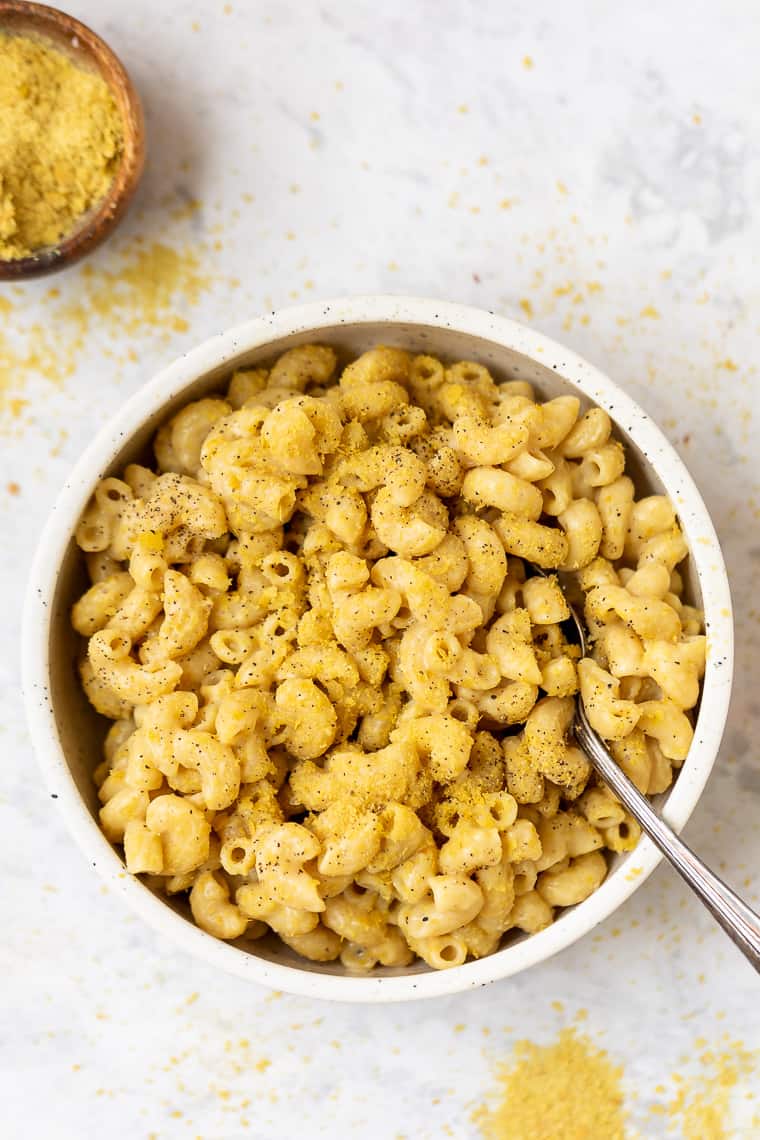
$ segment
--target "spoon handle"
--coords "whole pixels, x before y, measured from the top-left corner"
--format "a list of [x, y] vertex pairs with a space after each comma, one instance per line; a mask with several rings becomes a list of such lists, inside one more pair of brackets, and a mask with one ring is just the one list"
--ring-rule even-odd
[[576, 740], [610, 788], [704, 904], [724, 930], [758, 972], [760, 972], [760, 917], [705, 865], [653, 809], [649, 802], [622, 771], [589, 723], [581, 701], [578, 700], [575, 727]]

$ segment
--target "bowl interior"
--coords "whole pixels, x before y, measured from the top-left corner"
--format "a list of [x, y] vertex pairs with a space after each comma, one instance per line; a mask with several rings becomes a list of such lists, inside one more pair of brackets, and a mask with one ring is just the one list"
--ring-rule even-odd
[[78, 260], [108, 236], [127, 209], [142, 174], [145, 156], [145, 132], [143, 114], [139, 97], [123, 65], [108, 45], [88, 27], [67, 14], [56, 9], [22, 0], [0, 0], [0, 33], [29, 37], [50, 45], [69, 57], [78, 67], [100, 74], [110, 88], [122, 120], [124, 140], [120, 161], [106, 195], [81, 218], [75, 230], [55, 245], [37, 250], [30, 256], [9, 261], [0, 259], [0, 280], [39, 276], [58, 270]]
[[[391, 345], [452, 360], [469, 359], [487, 365], [497, 380], [518, 379], [531, 381], [542, 399], [570, 393], [582, 396], [577, 387], [554, 370], [521, 353], [490, 340], [446, 328], [434, 328], [401, 323], [371, 322], [351, 326], [337, 325], [314, 332], [296, 333], [270, 341], [264, 346], [240, 352], [187, 385], [181, 386], [141, 428], [123, 443], [103, 475], [118, 473], [129, 462], [146, 458], [152, 436], [163, 421], [189, 401], [220, 390], [234, 368], [268, 363], [293, 346], [316, 341], [332, 345], [343, 362], [376, 344]], [[91, 774], [101, 759], [101, 742], [108, 723], [91, 709], [80, 688], [75, 667], [81, 644], [68, 623], [71, 604], [87, 585], [81, 555], [72, 538], [62, 561], [52, 608], [50, 632], [51, 696], [60, 739], [70, 773], [94, 820], [99, 808]], [[235, 943], [242, 951], [271, 962], [318, 974], [349, 975], [341, 965], [306, 962], [277, 940]], [[666, 490], [644, 455], [628, 436], [625, 423], [616, 423], [616, 434], [627, 447], [627, 469], [636, 484], [638, 494], [661, 493]], [[691, 557], [683, 565], [686, 599], [698, 607], [701, 603], [700, 585]], [[402, 969], [384, 969], [373, 972], [373, 977], [408, 975], [429, 972], [424, 964]], [[629, 855], [611, 857], [610, 878], [623, 874]], [[180, 898], [165, 903], [190, 921], [189, 906]], [[527, 936], [510, 934], [503, 945], [521, 942]], [[557, 915], [558, 923], [576, 907]], [[669, 793], [657, 798], [660, 805], [667, 801]]]

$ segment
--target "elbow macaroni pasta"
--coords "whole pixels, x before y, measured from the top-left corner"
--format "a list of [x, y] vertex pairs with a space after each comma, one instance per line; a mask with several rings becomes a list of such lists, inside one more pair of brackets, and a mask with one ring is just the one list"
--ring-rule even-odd
[[[194, 922], [217, 939], [255, 939], [272, 930], [296, 954], [355, 970], [408, 966], [416, 957], [439, 969], [493, 952], [509, 932], [535, 933], [600, 886], [608, 870], [605, 853], [631, 850], [640, 831], [570, 739], [576, 693], [621, 766], [646, 795], [665, 791], [688, 753], [707, 651], [700, 612], [684, 603], [678, 564], [688, 554], [673, 506], [660, 494], [638, 499], [608, 415], [569, 396], [537, 403], [527, 382], [496, 382], [485, 368], [377, 346], [339, 371], [332, 348], [305, 344], [283, 354], [272, 367], [235, 371], [225, 395], [190, 402], [157, 432], [154, 470], [136, 465], [100, 482], [76, 532], [92, 583], [72, 608], [71, 623], [86, 643], [80, 664], [83, 688], [97, 710], [113, 721], [97, 772], [102, 830], [122, 846], [127, 869], [168, 894], [187, 892]], [[557, 572], [583, 603], [592, 648], [584, 660], [562, 632], [569, 613]], [[524, 559], [551, 573], [532, 577]]]

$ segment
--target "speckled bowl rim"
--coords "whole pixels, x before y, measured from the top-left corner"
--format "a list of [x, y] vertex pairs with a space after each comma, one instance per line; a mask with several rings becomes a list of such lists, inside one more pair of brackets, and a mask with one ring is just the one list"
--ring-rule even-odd
[[455, 993], [511, 976], [557, 954], [606, 919], [646, 880], [662, 857], [646, 837], [590, 898], [566, 912], [549, 928], [480, 960], [446, 970], [404, 976], [356, 977], [332, 976], [264, 960], [205, 934], [126, 872], [121, 859], [100, 832], [70, 774], [58, 735], [50, 691], [48, 657], [50, 617], [58, 570], [78, 518], [98, 479], [130, 436], [165, 403], [198, 378], [243, 353], [294, 333], [313, 332], [316, 340], [325, 327], [383, 322], [455, 331], [485, 339], [522, 354], [555, 371], [622, 425], [656, 472], [678, 510], [700, 584], [710, 648], [696, 735], [689, 756], [668, 798], [662, 815], [679, 830], [693, 811], [715, 762], [728, 712], [733, 666], [733, 631], [729, 585], [717, 536], [700, 494], [677, 453], [644, 411], [603, 373], [564, 346], [512, 320], [475, 308], [435, 300], [390, 296], [348, 298], [290, 308], [259, 317], [213, 337], [175, 361], [131, 397], [88, 446], [63, 487], [44, 530], [31, 569], [23, 622], [23, 684], [31, 736], [50, 791], [87, 859], [103, 880], [158, 932], [195, 957], [246, 980], [299, 995], [340, 1001], [381, 1002], [409, 1000]]

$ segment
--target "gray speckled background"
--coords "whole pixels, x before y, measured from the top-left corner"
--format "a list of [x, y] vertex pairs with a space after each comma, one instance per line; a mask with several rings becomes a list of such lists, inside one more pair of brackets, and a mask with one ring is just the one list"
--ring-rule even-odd
[[106, 36], [130, 68], [147, 106], [152, 160], [136, 205], [116, 240], [77, 270], [22, 287], [0, 286], [0, 509], [6, 552], [0, 568], [4, 654], [0, 666], [0, 867], [3, 907], [0, 1003], [0, 1083], [8, 1140], [45, 1135], [67, 1140], [103, 1133], [113, 1137], [478, 1137], [470, 1113], [494, 1087], [494, 1066], [520, 1037], [550, 1042], [562, 1026], [576, 1024], [622, 1064], [632, 1135], [650, 1138], [684, 1135], [687, 1117], [668, 1107], [683, 1077], [687, 1106], [700, 1094], [718, 1099], [726, 1138], [760, 1136], [750, 1060], [736, 1066], [736, 1083], [718, 1095], [719, 1055], [758, 1050], [757, 979], [668, 869], [662, 867], [628, 904], [582, 943], [528, 974], [475, 993], [410, 1007], [341, 1007], [273, 994], [221, 976], [168, 948], [101, 888], [71, 841], [41, 785], [22, 714], [16, 647], [26, 566], [57, 489], [83, 445], [111, 411], [159, 367], [210, 333], [267, 308], [341, 293], [401, 292], [463, 301], [522, 318], [581, 352], [621, 383], [660, 423], [688, 464], [714, 516], [729, 567], [738, 619], [737, 680], [729, 725], [716, 770], [686, 832], [690, 841], [757, 905], [760, 850], [760, 714], [755, 659], [760, 629], [760, 501], [756, 463], [760, 406], [757, 246], [760, 239], [760, 24], [750, 1], [617, 4], [433, 0], [335, 3], [80, 0], [70, 10]]

